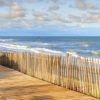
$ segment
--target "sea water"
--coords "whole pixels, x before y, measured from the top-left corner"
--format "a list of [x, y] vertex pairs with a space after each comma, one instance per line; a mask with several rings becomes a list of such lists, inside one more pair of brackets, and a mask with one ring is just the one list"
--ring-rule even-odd
[[72, 37], [62, 36], [58, 37], [54, 36], [49, 37], [51, 36], [46, 37], [48, 36], [40, 37], [28, 36], [12, 37], [14, 36], [9, 37], [5, 36], [7, 37], [0, 37], [0, 51], [3, 52], [15, 51], [18, 52], [26, 52], [41, 53], [41, 52], [46, 53], [63, 54], [65, 54], [67, 52], [71, 52], [81, 56], [87, 56], [96, 57], [100, 58], [100, 37]]

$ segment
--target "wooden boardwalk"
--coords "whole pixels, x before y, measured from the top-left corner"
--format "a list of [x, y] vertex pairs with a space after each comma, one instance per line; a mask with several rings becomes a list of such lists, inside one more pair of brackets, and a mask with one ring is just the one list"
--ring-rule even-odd
[[7, 68], [2, 66], [0, 66], [0, 100], [100, 100], [89, 96], [87, 96], [83, 94], [73, 91], [57, 86], [41, 80], [31, 77], [19, 72], [12, 69]]

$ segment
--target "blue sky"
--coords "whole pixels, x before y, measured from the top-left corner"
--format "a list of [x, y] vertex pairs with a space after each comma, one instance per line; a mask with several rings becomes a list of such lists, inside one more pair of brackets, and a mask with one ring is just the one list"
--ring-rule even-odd
[[69, 36], [85, 36], [83, 35], [92, 36], [100, 36], [100, 0], [0, 0], [0, 36], [22, 36], [20, 35], [27, 36]]

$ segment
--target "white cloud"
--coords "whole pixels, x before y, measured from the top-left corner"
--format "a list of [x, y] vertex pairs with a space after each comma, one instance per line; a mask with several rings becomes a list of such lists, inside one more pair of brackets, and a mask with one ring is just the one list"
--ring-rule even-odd
[[55, 4], [54, 4], [50, 5], [50, 7], [48, 9], [49, 12], [54, 12], [59, 10], [60, 9], [59, 5]]
[[[68, 14], [70, 13], [70, 7], [68, 11], [67, 6], [69, 5], [62, 5], [69, 1], [70, 2], [69, 0], [9, 0], [9, 3], [8, 0], [0, 0], [0, 6], [2, 9], [6, 7], [7, 7], [7, 10], [3, 12], [0, 12], [0, 27], [4, 27], [8, 28], [13, 27], [22, 27], [30, 29], [31, 28], [37, 26], [42, 27], [46, 26], [51, 27], [51, 26], [60, 27], [67, 27], [80, 26], [84, 27], [95, 23], [100, 24], [100, 11], [98, 12], [94, 11], [98, 8], [91, 2], [87, 2], [87, 0], [73, 0], [76, 2], [73, 2], [78, 9], [76, 9], [80, 11], [78, 13], [74, 11], [75, 11], [73, 7], [71, 9], [73, 9], [73, 10], [72, 14]], [[87, 9], [87, 13], [82, 15], [81, 16], [82, 11], [86, 11]], [[65, 8], [64, 12], [63, 12], [62, 8]], [[34, 4], [34, 6], [30, 5], [33, 4]], [[31, 13], [30, 15], [27, 13]], [[31, 19], [30, 17], [31, 14]]]
[[4, 7], [9, 5], [9, 2], [6, 0], [0, 0], [0, 7]]
[[[25, 9], [23, 9], [23, 7], [19, 4], [16, 2], [11, 2], [9, 6], [8, 5], [9, 9], [9, 10], [4, 12], [0, 12], [0, 25], [1, 23], [0, 28], [8, 28], [17, 26], [21, 26], [21, 23], [20, 25], [22, 18], [26, 17], [25, 16]], [[20, 20], [20, 21], [19, 22], [19, 20]]]
[[25, 15], [24, 9], [16, 2], [12, 3], [12, 4], [10, 8], [10, 14], [11, 18], [24, 17]]
[[87, 2], [87, 0], [75, 0], [76, 7], [79, 9], [84, 10], [93, 10], [97, 9], [97, 8], [96, 4], [90, 3], [92, 2]]

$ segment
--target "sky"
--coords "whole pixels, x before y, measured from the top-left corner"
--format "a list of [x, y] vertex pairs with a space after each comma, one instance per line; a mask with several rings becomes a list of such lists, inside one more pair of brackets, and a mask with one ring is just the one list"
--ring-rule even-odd
[[100, 0], [0, 0], [0, 36], [100, 36]]

